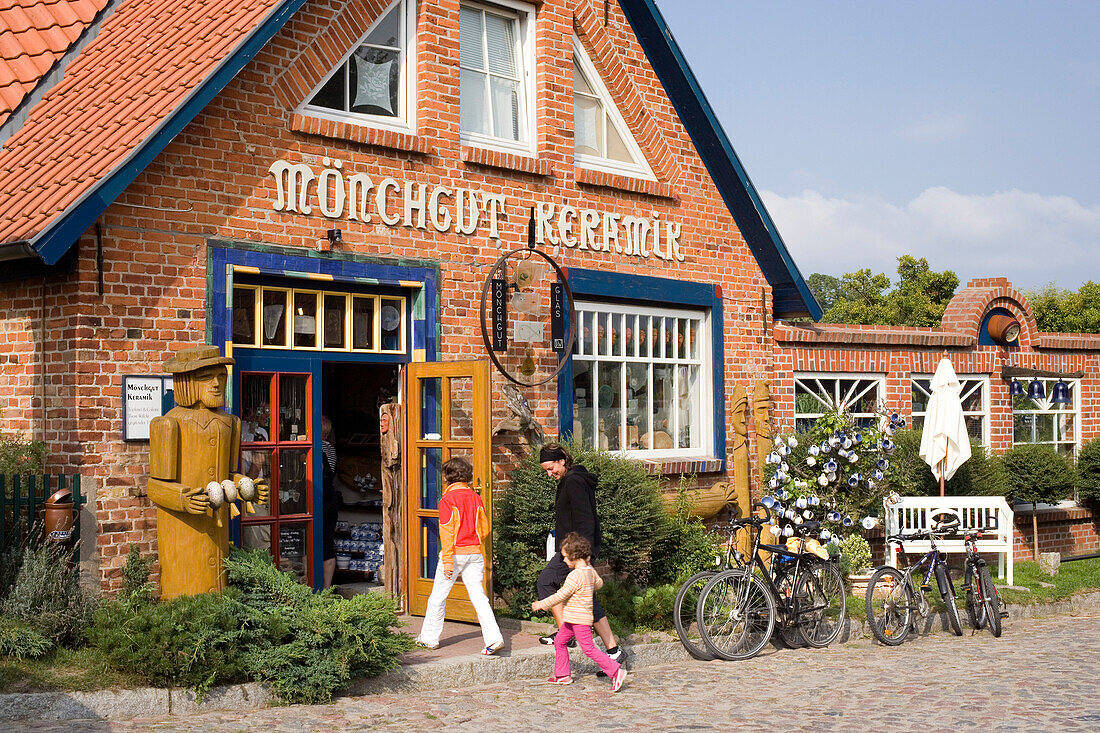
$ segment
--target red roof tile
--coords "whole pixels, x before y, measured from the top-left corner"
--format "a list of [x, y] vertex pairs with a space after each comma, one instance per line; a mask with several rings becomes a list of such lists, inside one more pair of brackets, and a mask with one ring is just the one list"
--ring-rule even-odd
[[7, 117], [81, 34], [109, 0], [0, 0], [0, 125]]
[[[184, 3], [174, 0], [128, 0], [104, 21], [98, 35], [67, 68], [63, 79], [34, 106], [22, 128], [6, 141], [0, 154], [0, 169], [5, 171], [6, 184], [0, 192], [0, 243], [31, 240], [70, 207], [84, 198], [100, 179], [120, 167], [136, 150], [249, 35], [283, 0], [194, 0]], [[0, 0], [0, 36], [8, 16], [17, 20], [28, 17], [21, 7], [37, 4], [27, 0]], [[72, 2], [40, 2], [47, 7], [63, 4], [82, 19], [104, 0], [80, 0]], [[0, 86], [0, 99], [6, 98], [4, 88]], [[0, 67], [0, 81], [6, 76]]]

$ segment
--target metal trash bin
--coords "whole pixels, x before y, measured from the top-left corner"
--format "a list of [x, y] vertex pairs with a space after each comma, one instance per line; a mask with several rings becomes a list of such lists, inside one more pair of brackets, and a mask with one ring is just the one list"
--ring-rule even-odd
[[74, 505], [72, 493], [69, 489], [60, 489], [50, 496], [45, 502], [44, 527], [46, 539], [63, 542], [71, 539], [73, 531], [74, 519]]

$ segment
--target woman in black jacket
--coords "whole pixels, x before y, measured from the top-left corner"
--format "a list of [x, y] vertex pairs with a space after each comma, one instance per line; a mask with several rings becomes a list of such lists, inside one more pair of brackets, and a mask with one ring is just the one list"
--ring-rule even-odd
[[[555, 554], [537, 578], [537, 595], [540, 600], [554, 594], [561, 586], [570, 570], [562, 558], [560, 548], [561, 540], [573, 531], [588, 540], [592, 549], [592, 562], [596, 560], [601, 544], [600, 524], [596, 506], [595, 493], [598, 477], [584, 467], [573, 463], [572, 455], [559, 443], [547, 443], [540, 449], [540, 464], [547, 474], [558, 482], [555, 503]], [[609, 656], [617, 662], [622, 660], [623, 650], [618, 646], [600, 602], [594, 598], [593, 627], [602, 640]], [[559, 628], [562, 621], [562, 606], [558, 605], [550, 609]], [[543, 644], [553, 644], [555, 633], [539, 638]]]

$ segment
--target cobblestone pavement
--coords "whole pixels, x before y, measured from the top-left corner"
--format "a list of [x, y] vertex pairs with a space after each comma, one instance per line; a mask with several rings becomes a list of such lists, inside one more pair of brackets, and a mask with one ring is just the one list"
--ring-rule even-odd
[[692, 661], [636, 670], [621, 693], [612, 694], [606, 681], [589, 675], [564, 688], [530, 680], [438, 692], [346, 698], [325, 706], [294, 706], [246, 712], [206, 713], [186, 718], [141, 719], [123, 722], [79, 721], [23, 724], [19, 729], [42, 733], [62, 731], [262, 731], [459, 730], [494, 732], [553, 728], [575, 730], [700, 730], [748, 726], [776, 731], [893, 730], [921, 732], [967, 730], [1100, 730], [1100, 703], [1096, 681], [1100, 675], [1100, 613], [1008, 623], [1000, 640], [984, 632], [959, 638], [940, 633], [887, 649], [864, 640], [820, 650], [770, 650], [754, 660], [733, 663]]

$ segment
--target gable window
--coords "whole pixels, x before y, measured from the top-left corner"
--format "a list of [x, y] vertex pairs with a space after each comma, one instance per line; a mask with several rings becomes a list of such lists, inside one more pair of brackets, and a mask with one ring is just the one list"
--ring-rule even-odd
[[[971, 439], [985, 446], [989, 446], [989, 378], [985, 376], [973, 376], [959, 375], [961, 390], [960, 394], [964, 421]], [[912, 429], [923, 429], [931, 393], [931, 375], [911, 377], [912, 417]]]
[[576, 162], [578, 166], [656, 180], [636, 142], [591, 61], [578, 40], [574, 37], [573, 77], [574, 91], [574, 137]]
[[465, 3], [460, 6], [460, 80], [461, 134], [463, 143], [492, 147], [500, 147], [514, 152], [531, 153], [531, 89], [530, 70], [533, 65], [533, 10], [528, 6], [510, 3], [506, 6]]
[[864, 375], [848, 375], [795, 373], [795, 423], [797, 432], [808, 431], [817, 419], [827, 412], [838, 411], [848, 413], [859, 426], [873, 426], [880, 418], [879, 411], [884, 392], [884, 381], [882, 377], [868, 377]]
[[415, 25], [414, 0], [395, 0], [375, 22], [337, 67], [309, 97], [302, 109], [311, 113], [344, 121], [367, 122], [378, 126], [406, 130], [414, 128], [415, 77], [413, 60], [415, 45], [413, 37]]
[[670, 309], [578, 301], [576, 307], [580, 326], [573, 356], [573, 438], [591, 448], [624, 452], [639, 457], [697, 456], [710, 450], [712, 438], [710, 323], [706, 311]]

